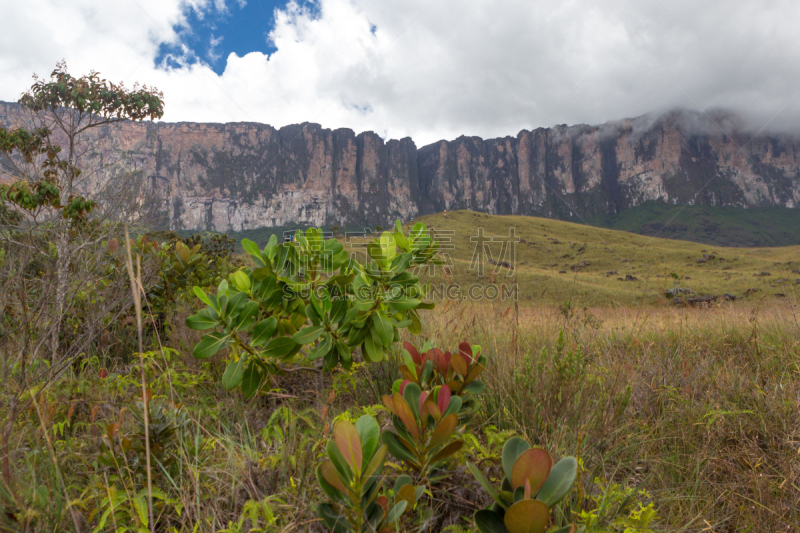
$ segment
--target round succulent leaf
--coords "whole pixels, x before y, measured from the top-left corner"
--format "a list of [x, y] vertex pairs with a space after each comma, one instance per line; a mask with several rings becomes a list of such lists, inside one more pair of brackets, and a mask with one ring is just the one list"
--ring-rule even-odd
[[519, 456], [526, 450], [532, 448], [524, 439], [517, 437], [512, 437], [504, 444], [502, 452], [502, 465], [506, 479], [511, 480], [512, 476], [512, 471], [514, 464]]
[[577, 477], [577, 460], [573, 457], [565, 457], [554, 466], [551, 470], [549, 476], [536, 495], [536, 499], [541, 501], [549, 507], [552, 507], [562, 500], [571, 489]]
[[357, 472], [361, 472], [363, 463], [362, 447], [360, 437], [355, 425], [351, 422], [346, 420], [341, 420], [336, 425], [334, 429], [334, 437], [337, 447], [344, 458], [353, 471]]
[[541, 448], [529, 448], [520, 454], [512, 467], [511, 484], [514, 489], [525, 486], [527, 480], [530, 484], [530, 492], [535, 494], [544, 483], [548, 476], [553, 465], [552, 458], [548, 452]]
[[543, 503], [536, 500], [523, 500], [514, 504], [507, 509], [503, 521], [509, 533], [541, 533], [547, 527], [550, 517], [550, 509]]

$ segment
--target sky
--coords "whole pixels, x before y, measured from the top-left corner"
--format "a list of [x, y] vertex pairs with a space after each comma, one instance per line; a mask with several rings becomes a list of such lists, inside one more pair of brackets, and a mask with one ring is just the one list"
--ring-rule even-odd
[[469, 134], [487, 137], [514, 135], [520, 130], [563, 124], [596, 124], [677, 108], [705, 111], [724, 109], [739, 113], [751, 129], [788, 130], [800, 122], [800, 3], [795, 0], [489, 0], [315, 0], [293, 1], [215, 0], [0, 0], [0, 100], [13, 101], [31, 84], [31, 74], [48, 75], [58, 60], [65, 59], [73, 76], [96, 70], [111, 81], [152, 85], [165, 92], [165, 121], [262, 122], [278, 127], [292, 123], [317, 122], [328, 128], [348, 127], [358, 131], [372, 130], [385, 138], [413, 137], [418, 145]]

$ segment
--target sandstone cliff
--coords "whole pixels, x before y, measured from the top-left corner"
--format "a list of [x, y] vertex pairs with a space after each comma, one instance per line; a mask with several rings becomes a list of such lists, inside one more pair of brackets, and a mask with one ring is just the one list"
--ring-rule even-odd
[[[733, 117], [720, 115], [713, 118], [685, 110], [653, 117], [648, 116], [597, 126], [561, 126], [519, 132], [517, 136], [485, 140], [475, 137], [461, 137], [452, 141], [441, 141], [418, 149], [410, 138], [385, 141], [371, 131], [357, 134], [348, 129], [330, 130], [308, 123], [280, 128], [254, 123], [209, 124], [197, 123], [125, 123], [106, 128], [93, 138], [93, 151], [103, 158], [121, 160], [114, 172], [124, 170], [140, 173], [153, 193], [163, 202], [163, 211], [172, 228], [232, 231], [293, 224], [353, 226], [390, 223], [395, 218], [407, 220], [420, 214], [464, 208], [498, 214], [540, 215], [574, 220], [615, 213], [653, 199], [675, 204], [796, 207], [800, 201], [800, 136], [763, 134], [752, 137], [744, 128], [731, 126]], [[0, 125], [9, 126], [18, 119], [17, 105], [0, 103]]]

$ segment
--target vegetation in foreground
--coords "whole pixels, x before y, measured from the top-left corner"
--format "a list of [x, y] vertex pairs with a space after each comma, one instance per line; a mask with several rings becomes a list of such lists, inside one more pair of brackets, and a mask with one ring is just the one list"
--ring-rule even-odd
[[[76, 195], [81, 169], [81, 125], [160, 114], [162, 102], [155, 90], [129, 91], [92, 75], [75, 80], [59, 65], [50, 81], [38, 80], [22, 104], [44, 128], [0, 132], [6, 172], [19, 180], [0, 186], [0, 278], [3, 393], [1, 527], [10, 531], [478, 531], [485, 533], [704, 531], [790, 531], [798, 522], [798, 324], [791, 299], [700, 310], [663, 305], [587, 308], [568, 298], [557, 307], [521, 308], [516, 300], [483, 305], [467, 300], [429, 301], [418, 274], [436, 266], [449, 284], [457, 281], [457, 257], [440, 257], [448, 235], [421, 222], [380, 233], [352, 256], [355, 243], [326, 239], [316, 228], [297, 233], [292, 242], [242, 243], [248, 258], [233, 257], [230, 239], [129, 237], [125, 224], [142, 204], [138, 196]], [[458, 213], [442, 220], [475, 229], [474, 213]], [[70, 140], [66, 156], [49, 125], [60, 129]], [[489, 264], [524, 274], [503, 259]]]

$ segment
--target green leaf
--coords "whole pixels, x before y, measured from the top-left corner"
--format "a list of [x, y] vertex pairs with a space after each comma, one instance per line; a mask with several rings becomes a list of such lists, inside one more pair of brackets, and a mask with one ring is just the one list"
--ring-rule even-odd
[[239, 291], [243, 292], [248, 293], [251, 287], [251, 282], [249, 277], [244, 271], [240, 270], [229, 275], [229, 278], [234, 287]]
[[252, 397], [258, 391], [265, 380], [268, 374], [265, 369], [256, 360], [251, 360], [249, 366], [244, 371], [241, 383], [243, 395], [247, 399]]
[[254, 329], [250, 346], [255, 347], [260, 346], [268, 342], [276, 330], [278, 323], [276, 318], [271, 316], [257, 324]]
[[290, 356], [298, 350], [300, 346], [291, 337], [280, 337], [273, 339], [267, 344], [262, 353], [264, 357], [280, 359]]
[[216, 305], [212, 304], [211, 300], [208, 296], [203, 289], [197, 286], [194, 286], [193, 289], [194, 294], [204, 303], [210, 307], [217, 309]]
[[243, 307], [231, 325], [231, 331], [246, 331], [252, 324], [255, 320], [260, 308], [258, 302], [252, 301], [248, 301]]
[[326, 527], [334, 533], [349, 533], [350, 529], [346, 518], [340, 515], [336, 512], [331, 504], [327, 503], [320, 503], [316, 509], [317, 516], [322, 520]]
[[316, 341], [322, 334], [326, 329], [322, 326], [310, 326], [302, 329], [293, 335], [293, 340], [298, 344], [304, 345], [312, 343]]
[[470, 462], [467, 462], [467, 466], [470, 471], [478, 482], [487, 492], [492, 499], [505, 509], [507, 505], [501, 498], [498, 492], [485, 476], [480, 471], [477, 466]]
[[380, 426], [373, 416], [364, 415], [356, 421], [355, 426], [357, 432], [360, 438], [362, 449], [362, 454], [366, 461], [370, 461], [378, 446], [380, 438]]
[[323, 333], [321, 342], [309, 353], [308, 358], [310, 360], [314, 360], [324, 356], [329, 353], [333, 345], [333, 341], [329, 332]]
[[242, 240], [242, 245], [243, 249], [255, 259], [261, 260], [261, 252], [257, 244], [250, 240], [246, 238]]
[[387, 300], [386, 303], [392, 309], [400, 311], [404, 311], [417, 308], [420, 305], [421, 301], [417, 299], [405, 296], [401, 296], [396, 299], [391, 300]]
[[206, 359], [213, 356], [222, 348], [226, 346], [229, 340], [229, 336], [221, 332], [216, 332], [203, 335], [200, 342], [193, 348], [193, 356], [198, 359]]
[[513, 468], [514, 464], [519, 456], [526, 450], [532, 447], [524, 440], [518, 437], [511, 437], [504, 445], [502, 452], [502, 463], [505, 476], [511, 482]]
[[561, 501], [571, 489], [577, 477], [577, 460], [573, 457], [565, 457], [552, 468], [548, 477], [536, 496], [537, 500], [541, 501], [546, 505], [551, 508]]
[[394, 336], [391, 321], [380, 311], [377, 310], [373, 312], [373, 327], [380, 339], [382, 344], [385, 348], [389, 348], [392, 344]]
[[366, 359], [372, 362], [379, 362], [383, 360], [383, 352], [381, 347], [375, 345], [371, 336], [367, 336], [364, 340], [363, 349], [364, 355]]
[[238, 360], [233, 360], [229, 362], [222, 377], [222, 384], [227, 390], [231, 390], [240, 384], [243, 378], [245, 365], [246, 361], [244, 357], [239, 357]]
[[386, 523], [393, 523], [397, 521], [402, 515], [405, 511], [407, 507], [408, 502], [404, 500], [397, 503], [389, 512], [386, 519]]
[[504, 524], [502, 515], [490, 510], [480, 510], [475, 513], [474, 516], [475, 523], [481, 533], [509, 533]]
[[381, 442], [386, 445], [387, 445], [389, 453], [399, 460], [412, 462], [416, 465], [418, 461], [415, 455], [403, 445], [395, 434], [387, 431], [381, 434]]
[[220, 325], [219, 321], [210, 317], [205, 309], [194, 315], [187, 317], [185, 323], [190, 329], [197, 330], [206, 330]]

